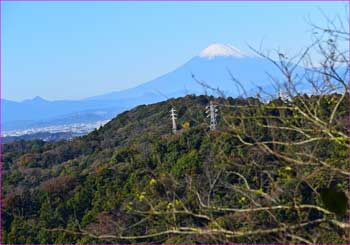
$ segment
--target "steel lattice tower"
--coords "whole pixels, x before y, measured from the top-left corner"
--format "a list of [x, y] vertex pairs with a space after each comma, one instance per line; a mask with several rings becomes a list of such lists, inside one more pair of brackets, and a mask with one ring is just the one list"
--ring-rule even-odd
[[216, 113], [218, 112], [217, 105], [214, 105], [214, 104], [211, 100], [210, 103], [207, 107], [206, 105], [206, 112], [208, 115], [207, 114], [208, 119], [210, 116], [210, 130], [212, 131], [216, 130], [217, 121], [216, 118], [218, 114]]
[[171, 114], [172, 126], [172, 130], [173, 134], [176, 134], [177, 130], [176, 121], [177, 118], [176, 111], [173, 107], [170, 112]]

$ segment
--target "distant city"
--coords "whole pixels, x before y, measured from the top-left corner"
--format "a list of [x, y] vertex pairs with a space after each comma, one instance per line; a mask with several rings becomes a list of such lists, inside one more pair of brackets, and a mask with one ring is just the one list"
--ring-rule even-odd
[[102, 120], [104, 121], [99, 121], [91, 123], [77, 123], [60, 125], [43, 127], [35, 128], [30, 128], [22, 130], [17, 130], [5, 131], [2, 133], [2, 137], [8, 137], [17, 136], [30, 135], [38, 133], [42, 133], [44, 132], [53, 134], [56, 133], [70, 133], [78, 135], [83, 135], [88, 133], [106, 124], [110, 120]]

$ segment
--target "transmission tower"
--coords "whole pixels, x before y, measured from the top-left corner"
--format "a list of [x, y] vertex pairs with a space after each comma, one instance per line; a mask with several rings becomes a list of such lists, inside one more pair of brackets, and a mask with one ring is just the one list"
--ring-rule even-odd
[[216, 130], [217, 121], [216, 120], [218, 109], [217, 110], [217, 105], [214, 105], [212, 101], [209, 102], [211, 103], [207, 106], [206, 107], [206, 112], [208, 119], [210, 116], [210, 131], [212, 131]]
[[278, 95], [278, 99], [279, 97], [282, 101], [286, 101], [288, 98], [287, 94], [284, 90], [280, 89], [279, 88]]
[[176, 124], [177, 114], [176, 116], [176, 111], [173, 107], [170, 112], [171, 114], [172, 126], [172, 130], [173, 134], [176, 134], [177, 130]]

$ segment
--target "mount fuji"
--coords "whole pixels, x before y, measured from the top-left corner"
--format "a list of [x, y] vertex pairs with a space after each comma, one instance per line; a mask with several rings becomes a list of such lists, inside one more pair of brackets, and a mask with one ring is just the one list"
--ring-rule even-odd
[[259, 87], [269, 91], [273, 91], [273, 83], [269, 76], [273, 76], [276, 79], [282, 81], [281, 72], [269, 61], [260, 57], [247, 54], [229, 45], [221, 44], [211, 44], [197, 55], [175, 70], [135, 87], [120, 91], [113, 92], [80, 100], [72, 101], [48, 101], [37, 97], [31, 100], [26, 100], [21, 102], [17, 102], [6, 100], [2, 100], [2, 130], [9, 130], [24, 129], [29, 127], [34, 128], [40, 125], [50, 126], [54, 124], [67, 122], [72, 123], [92, 122], [109, 119], [122, 111], [138, 105], [158, 102], [170, 98], [183, 96], [187, 94], [203, 94], [208, 92], [198, 80], [213, 88], [223, 90], [227, 96], [237, 97], [243, 94], [242, 89], [232, 80], [232, 76], [236, 78], [245, 88], [249, 95], [255, 95]]
[[274, 85], [269, 76], [273, 76], [276, 79], [282, 81], [281, 73], [274, 64], [263, 58], [243, 53], [242, 51], [229, 45], [219, 44], [212, 44], [206, 48], [199, 54], [175, 70], [135, 87], [121, 91], [106, 94], [89, 98], [86, 100], [107, 100], [118, 101], [118, 104], [127, 106], [154, 102], [172, 97], [182, 96], [186, 94], [202, 94], [211, 91], [206, 91], [204, 84], [212, 88], [224, 91], [226, 95], [235, 97], [243, 94], [243, 90], [233, 81], [232, 76], [242, 84], [249, 95], [254, 95], [258, 91], [260, 87], [270, 92]]

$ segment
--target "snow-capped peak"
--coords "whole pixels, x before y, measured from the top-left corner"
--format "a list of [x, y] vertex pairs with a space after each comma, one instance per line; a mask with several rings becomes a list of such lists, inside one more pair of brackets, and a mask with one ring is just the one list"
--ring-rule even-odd
[[209, 59], [220, 56], [229, 56], [242, 58], [248, 56], [243, 53], [243, 52], [236, 48], [230, 45], [221, 44], [215, 43], [217, 44], [212, 44], [210, 45], [202, 51], [199, 55], [199, 57], [205, 58], [209, 58]]

